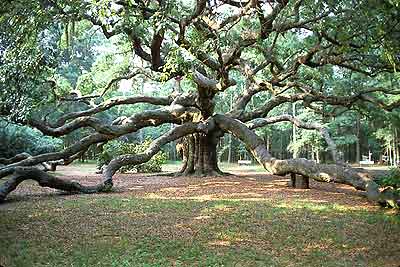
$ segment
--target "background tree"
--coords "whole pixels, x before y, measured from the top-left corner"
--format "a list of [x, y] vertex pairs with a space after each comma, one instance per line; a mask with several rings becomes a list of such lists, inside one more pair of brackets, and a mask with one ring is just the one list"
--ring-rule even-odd
[[[184, 163], [181, 173], [185, 175], [219, 175], [217, 147], [223, 134], [231, 134], [241, 141], [256, 160], [270, 172], [279, 175], [291, 174], [318, 180], [346, 183], [367, 191], [370, 199], [379, 199], [381, 195], [376, 184], [367, 173], [347, 166], [338, 155], [329, 124], [350, 111], [369, 114], [372, 109], [391, 112], [400, 106], [398, 85], [399, 56], [398, 3], [391, 1], [320, 1], [316, 0], [232, 1], [137, 1], [125, 0], [85, 1], [41, 0], [28, 3], [21, 1], [7, 1], [0, 11], [1, 19], [1, 112], [3, 119], [35, 128], [47, 136], [62, 137], [78, 132], [82, 137], [62, 150], [33, 156], [7, 165], [0, 170], [0, 177], [14, 174], [0, 189], [0, 199], [4, 197], [24, 179], [31, 178], [38, 180], [40, 184], [70, 191], [94, 192], [108, 190], [112, 185], [112, 177], [121, 166], [145, 163], [166, 144], [182, 138]], [[47, 161], [57, 164], [67, 164], [92, 147], [132, 133], [139, 133], [147, 127], [159, 127], [163, 130], [145, 152], [131, 155], [122, 155], [110, 161], [104, 173], [104, 181], [94, 188], [61, 180], [28, 167]], [[302, 158], [288, 159], [275, 159], [266, 148], [265, 143], [253, 130], [279, 122], [290, 122], [299, 129], [316, 130], [326, 143], [332, 165], [319, 164]], [[305, 132], [300, 131], [292, 139], [292, 150], [304, 154]], [[115, 91], [126, 79], [133, 83], [132, 95], [120, 90]], [[90, 41], [89, 32], [99, 38], [101, 33], [104, 38], [94, 42]], [[281, 152], [290, 139], [281, 137]], [[343, 136], [343, 126], [338, 126], [338, 136]], [[109, 50], [95, 53], [108, 45]], [[311, 114], [303, 119], [299, 113]], [[288, 157], [289, 153], [281, 153], [281, 157]]]

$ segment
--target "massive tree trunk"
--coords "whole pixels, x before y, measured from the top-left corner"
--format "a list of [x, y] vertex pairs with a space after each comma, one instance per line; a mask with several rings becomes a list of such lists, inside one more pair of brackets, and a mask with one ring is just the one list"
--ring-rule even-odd
[[[182, 168], [178, 174], [183, 175], [207, 176], [220, 175], [224, 173], [218, 168], [217, 145], [221, 136], [223, 136], [223, 132], [218, 128], [214, 128], [213, 130], [207, 133], [194, 133], [183, 138], [181, 142], [181, 147], [183, 162]], [[196, 105], [199, 109], [200, 113], [192, 119], [196, 122], [205, 121], [213, 116], [215, 105], [213, 98], [217, 92], [216, 81], [205, 76], [201, 72], [195, 71], [194, 76], [194, 80], [197, 86], [198, 95], [196, 99]]]
[[184, 175], [207, 176], [220, 175], [224, 173], [219, 169], [217, 159], [217, 146], [220, 136], [217, 131], [215, 131], [208, 134], [199, 133], [195, 133], [190, 135], [183, 138], [180, 145], [181, 153], [183, 160], [183, 165], [181, 169], [177, 174]]

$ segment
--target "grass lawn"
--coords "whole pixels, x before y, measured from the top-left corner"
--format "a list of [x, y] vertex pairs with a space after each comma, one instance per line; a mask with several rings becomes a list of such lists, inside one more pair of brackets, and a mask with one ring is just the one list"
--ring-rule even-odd
[[[368, 205], [354, 205], [340, 204], [327, 200], [319, 202], [305, 196], [314, 190], [287, 190], [298, 198], [279, 198], [260, 194], [259, 198], [231, 198], [213, 199], [184, 197], [174, 197], [170, 187], [154, 191], [159, 193], [137, 194], [134, 187], [131, 192], [117, 192], [109, 194], [83, 195], [42, 195], [28, 198], [12, 199], [0, 206], [0, 265], [5, 267], [16, 266], [333, 266], [389, 266], [398, 267], [400, 262], [400, 218], [391, 211]], [[261, 182], [257, 184], [262, 190], [286, 190], [285, 187]], [[227, 192], [227, 182], [215, 182], [212, 187]], [[181, 188], [191, 192], [195, 185], [186, 185]], [[243, 186], [237, 182], [231, 182], [233, 188]], [[333, 192], [331, 196], [342, 197]], [[322, 192], [322, 197], [329, 193]]]

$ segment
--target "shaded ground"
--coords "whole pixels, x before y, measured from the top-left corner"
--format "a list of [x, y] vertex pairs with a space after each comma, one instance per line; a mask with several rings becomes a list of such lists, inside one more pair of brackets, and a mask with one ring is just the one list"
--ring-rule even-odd
[[[129, 196], [159, 198], [210, 199], [247, 199], [251, 200], [264, 199], [289, 200], [305, 200], [320, 203], [334, 203], [351, 207], [357, 206], [374, 207], [375, 205], [367, 201], [363, 192], [356, 190], [350, 186], [338, 184], [332, 184], [310, 181], [311, 189], [307, 190], [289, 188], [287, 184], [290, 178], [266, 174], [251, 166], [231, 167], [227, 170], [234, 175], [219, 177], [177, 177], [153, 174], [138, 174], [132, 173], [115, 175], [114, 184], [114, 194]], [[82, 164], [59, 168], [55, 174], [60, 176], [64, 179], [74, 180], [86, 185], [93, 185], [101, 181], [101, 174], [95, 174], [95, 165]], [[8, 197], [9, 202], [39, 198], [56, 194], [64, 194], [56, 190], [48, 188], [42, 188], [32, 181], [26, 181]], [[175, 171], [174, 165], [166, 167], [168, 171]]]
[[[393, 212], [382, 209], [367, 201], [362, 194], [349, 186], [311, 182], [311, 190], [293, 189], [287, 187], [288, 178], [263, 174], [253, 167], [234, 168], [230, 167], [235, 176], [200, 178], [134, 174], [118, 174], [115, 179], [115, 192], [108, 194], [84, 195], [61, 195], [56, 190], [41, 188], [32, 182], [26, 182], [9, 196], [9, 200], [0, 207], [0, 265], [7, 266], [389, 266], [398, 267], [400, 262], [400, 219]], [[95, 184], [101, 179], [100, 175], [93, 174], [94, 165], [77, 165], [61, 169], [56, 173], [65, 179], [73, 179], [86, 184]]]

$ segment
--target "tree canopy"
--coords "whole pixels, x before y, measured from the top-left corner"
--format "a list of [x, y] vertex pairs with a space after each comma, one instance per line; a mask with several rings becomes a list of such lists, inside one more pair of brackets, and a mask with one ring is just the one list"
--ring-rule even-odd
[[[48, 136], [70, 139], [63, 149], [56, 148], [20, 158], [15, 163], [5, 159], [6, 165], [0, 169], [0, 177], [13, 176], [0, 190], [0, 199], [5, 197], [25, 177], [36, 179], [39, 183], [65, 190], [91, 192], [104, 191], [112, 188], [112, 177], [123, 165], [145, 163], [166, 144], [179, 139], [182, 144], [180, 151], [185, 161], [180, 174], [219, 175], [217, 146], [223, 134], [230, 134], [242, 142], [251, 155], [271, 173], [279, 175], [293, 174], [322, 181], [346, 183], [367, 191], [370, 198], [375, 200], [384, 198], [369, 173], [347, 166], [337, 151], [337, 145], [359, 142], [359, 133], [365, 125], [362, 118], [382, 129], [375, 137], [395, 146], [391, 156], [398, 159], [398, 144], [384, 133], [390, 131], [397, 138], [393, 126], [398, 124], [400, 101], [399, 77], [400, 63], [400, 2], [393, 0], [324, 1], [314, 0], [195, 0], [101, 0], [58, 0], [6, 1], [0, 9], [0, 115], [3, 122], [28, 126]], [[148, 128], [158, 127], [154, 142], [143, 153], [122, 155], [110, 161], [104, 172], [104, 181], [94, 188], [67, 182], [40, 172], [28, 175], [34, 165], [45, 162], [68, 164], [89, 149]], [[293, 125], [292, 141], [288, 148], [294, 159], [276, 158], [269, 149], [276, 141], [265, 141], [260, 135], [275, 139], [273, 124], [287, 121]], [[319, 164], [319, 152], [323, 147], [330, 151], [325, 161], [333, 164]], [[304, 147], [311, 147], [312, 160], [298, 158]], [[357, 123], [358, 134], [347, 134], [344, 128]], [[78, 132], [79, 138], [70, 137]]]

